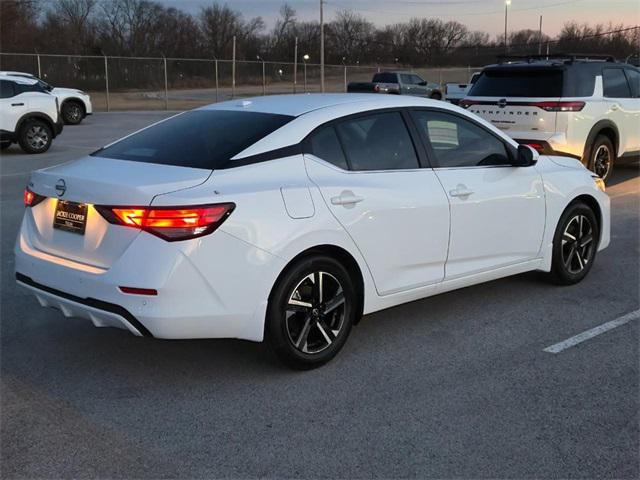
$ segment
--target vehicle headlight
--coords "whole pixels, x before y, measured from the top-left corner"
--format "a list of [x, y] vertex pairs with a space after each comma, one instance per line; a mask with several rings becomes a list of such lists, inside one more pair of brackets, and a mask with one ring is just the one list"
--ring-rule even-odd
[[603, 179], [596, 175], [592, 175], [592, 177], [597, 188], [604, 192], [606, 191], [605, 183]]

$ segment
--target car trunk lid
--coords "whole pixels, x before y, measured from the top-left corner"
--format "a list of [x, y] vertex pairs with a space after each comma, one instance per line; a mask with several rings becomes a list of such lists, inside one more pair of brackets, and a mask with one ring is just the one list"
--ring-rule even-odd
[[[30, 208], [27, 216], [28, 240], [34, 248], [42, 252], [73, 261], [105, 269], [110, 267], [122, 254], [140, 232], [139, 230], [108, 223], [95, 208], [94, 205], [148, 206], [157, 195], [194, 187], [206, 181], [211, 174], [211, 170], [117, 160], [91, 156], [80, 160], [32, 173], [29, 183], [29, 189], [38, 195], [45, 196], [45, 200]], [[85, 212], [84, 231], [54, 227], [54, 220], [60, 224], [61, 216]], [[86, 209], [78, 210], [76, 204], [86, 205]]]

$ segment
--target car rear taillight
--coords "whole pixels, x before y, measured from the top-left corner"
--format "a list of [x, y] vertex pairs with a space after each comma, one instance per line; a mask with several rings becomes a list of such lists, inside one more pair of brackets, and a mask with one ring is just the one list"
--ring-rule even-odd
[[29, 188], [25, 188], [23, 195], [23, 199], [25, 207], [33, 207], [41, 202], [46, 199], [46, 197], [32, 192]]
[[231, 203], [196, 206], [164, 207], [136, 207], [114, 206], [95, 206], [96, 210], [110, 223], [143, 230], [169, 241], [176, 241], [194, 238], [210, 234], [222, 224], [235, 208], [235, 204]]
[[544, 145], [539, 143], [528, 142], [523, 144], [526, 145], [532, 148], [533, 148], [540, 153], [542, 153], [544, 150]]
[[585, 106], [585, 102], [571, 101], [547, 101], [543, 102], [533, 102], [527, 105], [537, 107], [548, 112], [577, 112], [582, 110]]

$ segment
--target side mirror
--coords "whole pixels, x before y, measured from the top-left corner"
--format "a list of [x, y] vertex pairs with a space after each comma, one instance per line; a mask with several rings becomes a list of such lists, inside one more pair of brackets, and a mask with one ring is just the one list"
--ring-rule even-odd
[[537, 163], [539, 156], [538, 152], [531, 147], [527, 145], [519, 145], [517, 151], [515, 158], [512, 164], [513, 166], [522, 167], [526, 167], [534, 165]]
[[422, 86], [426, 86], [427, 84], [427, 82], [425, 81], [421, 81], [418, 85]]

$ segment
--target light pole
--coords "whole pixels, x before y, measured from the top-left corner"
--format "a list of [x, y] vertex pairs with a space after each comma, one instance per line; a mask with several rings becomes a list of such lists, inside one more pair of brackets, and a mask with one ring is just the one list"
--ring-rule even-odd
[[262, 92], [263, 96], [266, 95], [266, 83], [265, 66], [265, 62], [263, 58], [259, 55], [256, 55], [256, 59], [262, 63]]
[[304, 80], [304, 92], [307, 93], [307, 62], [310, 58], [308, 54], [305, 54], [303, 57], [304, 73], [303, 72]]
[[325, 89], [325, 80], [324, 76], [325, 72], [325, 67], [324, 36], [324, 21], [323, 8], [324, 0], [320, 0], [320, 72], [321, 88], [321, 92], [324, 93]]
[[511, 4], [511, 0], [505, 0], [505, 30], [504, 34], [505, 50], [505, 55], [508, 54], [508, 9]]

